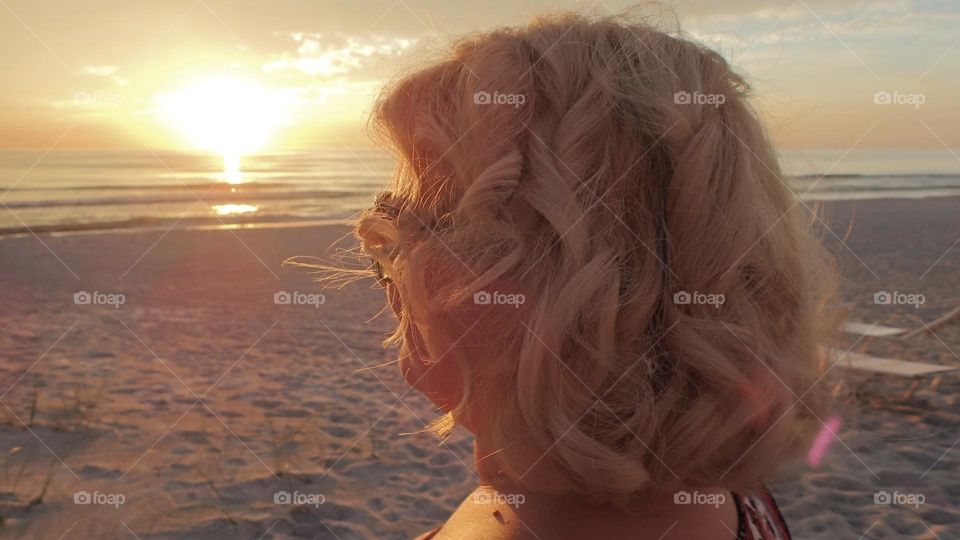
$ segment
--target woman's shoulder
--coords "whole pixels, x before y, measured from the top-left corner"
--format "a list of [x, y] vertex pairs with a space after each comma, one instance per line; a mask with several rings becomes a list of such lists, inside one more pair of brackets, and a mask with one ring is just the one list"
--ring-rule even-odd
[[465, 498], [444, 524], [415, 538], [415, 540], [444, 540], [448, 538], [493, 538], [507, 540], [523, 540], [536, 538], [525, 525], [517, 510], [523, 502], [522, 496], [500, 492], [482, 485]]
[[766, 489], [753, 493], [736, 493], [720, 490], [695, 492], [710, 503], [693, 504], [694, 500], [677, 504], [673, 495], [666, 504], [662, 501], [636, 509], [626, 514], [617, 514], [585, 504], [573, 504], [559, 509], [553, 505], [544, 506], [536, 500], [526, 500], [487, 488], [480, 488], [468, 496], [442, 526], [417, 536], [414, 540], [445, 540], [449, 538], [477, 538], [507, 540], [522, 540], [545, 537], [573, 539], [603, 537], [631, 538], [636, 540], [661, 537], [665, 532], [682, 537], [730, 540], [789, 540], [789, 534], [772, 497]]

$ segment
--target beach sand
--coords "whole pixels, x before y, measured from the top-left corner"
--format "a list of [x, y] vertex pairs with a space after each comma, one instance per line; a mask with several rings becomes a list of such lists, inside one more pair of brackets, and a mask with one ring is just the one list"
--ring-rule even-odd
[[[393, 318], [382, 313], [382, 292], [365, 280], [338, 290], [318, 291], [305, 270], [280, 264], [291, 255], [328, 256], [328, 247], [349, 232], [343, 224], [299, 228], [150, 231], [0, 239], [0, 323], [3, 337], [0, 388], [0, 509], [5, 537], [58, 538], [409, 538], [442, 522], [475, 483], [469, 435], [458, 432], [444, 445], [421, 430], [437, 413], [425, 399], [406, 388], [394, 364], [395, 352], [380, 347]], [[937, 392], [922, 387], [909, 401], [899, 397], [909, 384], [898, 379], [850, 377], [836, 408], [842, 424], [822, 463], [771, 483], [796, 538], [950, 538], [960, 536], [960, 404], [960, 374], [946, 376]], [[960, 246], [947, 252], [960, 235], [957, 199], [834, 202], [826, 206], [823, 218], [840, 238], [855, 213], [853, 229], [845, 243], [826, 233], [844, 273], [844, 300], [852, 307], [851, 319], [913, 328], [960, 305]], [[960, 322], [908, 341], [849, 339], [856, 351], [960, 367]], [[874, 305], [874, 293], [885, 290], [925, 294], [921, 306]], [[90, 292], [94, 303], [124, 299], [123, 305], [74, 304], [75, 293]], [[898, 493], [901, 504], [875, 504], [876, 492]], [[294, 302], [276, 305], [274, 295], [287, 292]], [[286, 505], [285, 493], [303, 503]], [[338, 245], [352, 247], [349, 236]]]

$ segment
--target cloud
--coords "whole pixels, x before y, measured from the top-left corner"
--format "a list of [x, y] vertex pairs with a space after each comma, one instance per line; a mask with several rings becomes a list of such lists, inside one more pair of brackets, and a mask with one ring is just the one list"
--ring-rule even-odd
[[921, 63], [933, 61], [951, 43], [955, 42], [955, 26], [960, 23], [960, 14], [934, 9], [921, 9], [898, 2], [877, 2], [870, 11], [809, 9], [798, 3], [781, 13], [772, 21], [766, 21], [756, 13], [751, 17], [718, 17], [711, 24], [689, 32], [694, 39], [743, 60], [759, 58], [781, 59], [786, 51], [791, 55], [822, 55], [824, 50], [839, 49], [845, 58], [849, 55], [841, 50], [848, 49], [870, 63], [885, 63], [893, 56], [900, 57], [910, 55]]
[[295, 58], [286, 53], [283, 57], [264, 63], [261, 70], [268, 73], [280, 71], [295, 71], [306, 75], [330, 77], [341, 76], [360, 69], [377, 59], [399, 55], [416, 43], [416, 39], [397, 37], [388, 37], [372, 35], [367, 37], [349, 36], [337, 33], [332, 34], [296, 32], [290, 36], [298, 45]]

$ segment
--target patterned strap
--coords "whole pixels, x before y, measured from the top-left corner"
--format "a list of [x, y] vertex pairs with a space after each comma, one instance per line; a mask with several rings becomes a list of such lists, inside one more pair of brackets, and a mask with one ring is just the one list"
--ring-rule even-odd
[[791, 540], [791, 535], [784, 519], [773, 497], [767, 489], [763, 487], [761, 491], [745, 494], [732, 493], [737, 507], [739, 525], [738, 540]]

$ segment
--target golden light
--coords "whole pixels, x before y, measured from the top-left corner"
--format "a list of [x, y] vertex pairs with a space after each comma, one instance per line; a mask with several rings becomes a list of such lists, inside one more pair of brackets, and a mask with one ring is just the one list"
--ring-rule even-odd
[[256, 212], [259, 206], [246, 204], [232, 204], [215, 205], [211, 207], [217, 215], [225, 216], [226, 215], [236, 215]]
[[161, 96], [166, 118], [180, 129], [193, 145], [201, 149], [215, 152], [224, 157], [224, 179], [233, 185], [242, 182], [240, 163], [241, 157], [262, 147], [272, 131], [283, 119], [283, 100], [279, 93], [266, 90], [252, 82], [231, 77], [215, 77], [194, 83], [175, 93]]

